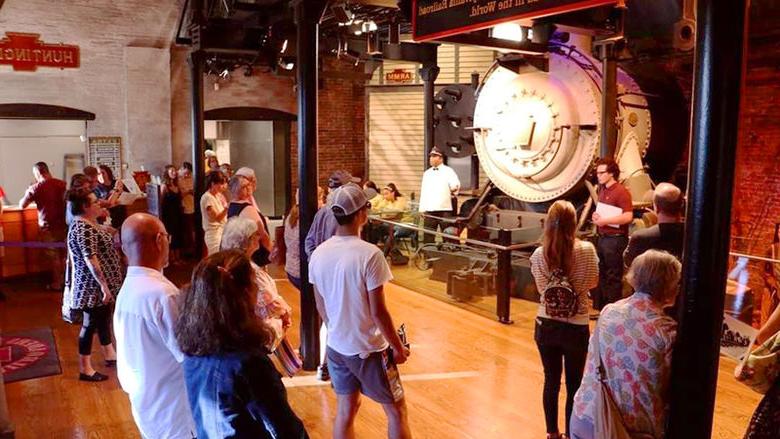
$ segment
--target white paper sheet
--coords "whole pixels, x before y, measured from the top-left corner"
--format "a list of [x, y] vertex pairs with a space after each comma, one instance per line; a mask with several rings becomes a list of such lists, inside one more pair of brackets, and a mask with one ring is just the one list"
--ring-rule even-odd
[[[596, 211], [602, 218], [609, 218], [621, 215], [623, 212], [622, 208], [601, 202], [597, 202]], [[614, 224], [607, 224], [607, 226], [619, 229], [620, 225]]]
[[137, 184], [137, 183], [134, 178], [130, 177], [128, 178], [123, 178], [122, 181], [124, 186], [130, 193], [135, 194], [141, 194], [142, 192]]

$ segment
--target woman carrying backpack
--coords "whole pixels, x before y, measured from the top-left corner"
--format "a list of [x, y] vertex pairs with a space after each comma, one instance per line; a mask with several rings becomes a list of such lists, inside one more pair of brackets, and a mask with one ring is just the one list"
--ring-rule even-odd
[[579, 388], [585, 366], [589, 337], [589, 290], [597, 286], [599, 277], [597, 252], [591, 243], [577, 239], [575, 235], [577, 225], [575, 208], [569, 201], [558, 200], [549, 208], [544, 227], [543, 245], [535, 250], [530, 259], [532, 274], [541, 297], [535, 324], [535, 338], [544, 369], [543, 403], [548, 439], [563, 438], [558, 429], [558, 398], [562, 373], [565, 366], [567, 398], [566, 403], [566, 437], [569, 437], [569, 420], [571, 416], [574, 396]]

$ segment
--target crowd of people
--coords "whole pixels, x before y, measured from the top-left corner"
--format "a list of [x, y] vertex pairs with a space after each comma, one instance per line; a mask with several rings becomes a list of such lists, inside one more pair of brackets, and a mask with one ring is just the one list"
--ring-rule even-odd
[[[166, 166], [162, 180], [160, 218], [141, 212], [128, 217], [117, 201], [124, 188], [108, 167], [88, 168], [72, 177], [69, 189], [40, 162], [32, 168], [36, 182], [26, 191], [20, 205], [37, 204], [41, 242], [66, 242], [65, 257], [57, 246], [51, 248], [52, 261], [67, 260], [64, 269], [54, 265], [50, 288], [64, 288], [64, 307], [82, 312], [78, 344], [80, 381], [104, 381], [109, 377], [97, 370], [92, 359], [92, 340], [97, 333], [104, 368], [116, 367], [121, 386], [129, 396], [133, 416], [143, 438], [246, 437], [308, 438], [304, 424], [291, 407], [272, 355], [287, 345], [286, 334], [293, 323], [292, 308], [280, 295], [266, 268], [275, 250], [268, 224], [253, 195], [258, 185], [253, 169], [220, 165], [214, 156], [208, 158], [207, 189], [200, 198], [206, 255], [194, 255], [195, 196], [191, 165]], [[677, 187], [663, 182], [654, 189], [653, 203], [658, 225], [627, 235], [634, 211], [629, 192], [617, 181], [620, 171], [614, 160], [600, 160], [596, 166], [599, 202], [614, 207], [610, 216], [597, 209], [591, 218], [599, 234], [595, 245], [578, 238], [576, 207], [564, 200], [555, 201], [547, 212], [541, 245], [530, 255], [531, 269], [540, 297], [534, 333], [544, 372], [543, 403], [548, 438], [594, 439], [604, 437], [604, 428], [618, 428], [628, 437], [664, 438], [672, 354], [677, 322], [664, 310], [675, 304], [681, 272], [683, 194]], [[404, 391], [397, 366], [407, 361], [411, 352], [399, 335], [385, 302], [384, 287], [393, 277], [383, 250], [360, 237], [371, 212], [392, 220], [411, 223], [409, 201], [392, 182], [381, 188], [369, 181], [362, 186], [348, 171], [335, 171], [318, 195], [318, 209], [304, 244], [309, 262], [308, 271], [325, 341], [317, 377], [331, 382], [338, 404], [334, 428], [335, 438], [353, 438], [361, 394], [384, 406], [390, 438], [411, 438]], [[459, 188], [434, 148], [426, 178], [442, 186], [434, 196], [422, 189], [420, 210], [444, 216]], [[284, 268], [290, 282], [301, 291], [298, 198], [283, 220]], [[778, 431], [780, 384], [774, 382], [749, 426], [748, 439], [769, 438]], [[199, 259], [186, 286], [179, 288], [163, 275], [163, 269], [188, 257]], [[562, 374], [566, 384], [564, 434], [558, 427], [558, 402]], [[376, 228], [369, 241], [382, 242], [410, 231]], [[780, 309], [761, 331], [759, 343], [780, 330]], [[592, 336], [588, 321], [597, 319]], [[425, 224], [435, 229], [445, 223]]]

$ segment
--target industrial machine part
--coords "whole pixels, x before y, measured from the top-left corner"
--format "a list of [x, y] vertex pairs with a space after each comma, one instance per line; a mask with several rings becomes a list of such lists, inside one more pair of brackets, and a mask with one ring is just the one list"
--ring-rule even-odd
[[446, 156], [459, 158], [464, 157], [469, 157], [475, 154], [473, 133], [472, 128], [474, 120], [474, 110], [476, 103], [475, 92], [476, 84], [471, 85], [456, 84], [443, 87], [434, 97], [434, 120], [435, 130], [434, 143]]
[[[584, 52], [591, 50], [588, 37], [573, 37], [569, 46], [556, 46], [545, 63], [532, 63], [524, 58], [510, 57], [498, 60], [485, 76], [479, 89], [474, 119], [476, 149], [482, 168], [497, 187], [510, 196], [527, 203], [543, 203], [563, 197], [577, 189], [588, 175], [600, 149], [601, 71], [598, 61]], [[643, 158], [650, 144], [651, 130], [651, 117], [645, 93], [629, 75], [618, 70], [618, 122], [619, 134], [616, 158], [621, 168], [621, 179], [627, 179], [629, 187], [637, 186], [634, 192], [640, 193], [651, 188], [651, 181], [644, 168]]]

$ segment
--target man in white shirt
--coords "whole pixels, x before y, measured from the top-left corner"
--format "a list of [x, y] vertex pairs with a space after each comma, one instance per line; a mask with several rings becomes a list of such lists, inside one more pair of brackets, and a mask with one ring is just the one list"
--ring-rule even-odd
[[[424, 228], [436, 231], [439, 226], [444, 230], [449, 223], [439, 218], [452, 218], [454, 214], [455, 203], [453, 199], [457, 194], [460, 187], [460, 181], [454, 170], [443, 163], [443, 153], [435, 146], [429, 154], [429, 161], [430, 167], [423, 173], [420, 195], [419, 212], [424, 214]], [[424, 242], [433, 242], [434, 235], [425, 233]]]
[[117, 343], [117, 370], [120, 383], [124, 391], [129, 394], [133, 416], [142, 436], [149, 439], [190, 439], [195, 437], [195, 428], [188, 401], [181, 362], [185, 359], [175, 340], [174, 329], [178, 316], [179, 289], [162, 274], [162, 270], [168, 263], [170, 236], [160, 220], [148, 214], [139, 213], [129, 217], [122, 226], [122, 248], [128, 259], [129, 266], [126, 278], [118, 295], [114, 317], [114, 330]]
[[356, 185], [348, 184], [334, 191], [331, 209], [338, 223], [337, 233], [316, 248], [310, 257], [309, 278], [314, 287], [317, 309], [328, 327], [327, 356], [331, 381], [338, 398], [338, 408], [334, 430], [334, 439], [355, 438], [354, 422], [360, 402], [360, 393], [383, 405], [388, 421], [388, 437], [394, 439], [411, 438], [403, 389], [396, 364], [405, 363], [410, 351], [402, 344], [385, 303], [383, 285], [393, 278], [381, 249], [358, 238], [360, 229], [368, 220], [368, 201], [362, 189]]

